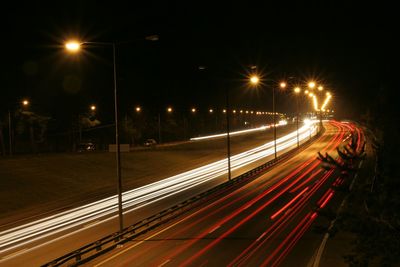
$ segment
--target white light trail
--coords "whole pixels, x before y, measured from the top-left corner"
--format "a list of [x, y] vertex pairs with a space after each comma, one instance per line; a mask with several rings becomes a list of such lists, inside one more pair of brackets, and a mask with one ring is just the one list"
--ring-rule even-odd
[[[116, 214], [118, 206], [117, 195], [66, 211], [10, 229], [0, 232], [0, 252], [5, 252], [28, 243], [38, 240], [75, 227], [85, 225], [95, 220], [104, 220]], [[123, 193], [123, 209], [131, 211], [163, 199], [221, 176], [227, 174], [227, 158], [165, 179], [128, 191]], [[231, 157], [231, 170], [235, 170], [274, 154], [273, 140], [263, 145], [238, 154]], [[287, 135], [277, 139], [277, 151], [281, 151], [297, 144], [297, 132], [295, 131]], [[310, 134], [316, 133], [315, 121], [310, 121], [299, 129], [299, 139], [304, 140], [310, 137]]]
[[[258, 131], [262, 131], [270, 128], [273, 127], [273, 124], [269, 125], [263, 126], [256, 128], [250, 129], [237, 131], [231, 132], [229, 134], [230, 136], [235, 135], [252, 132]], [[217, 138], [226, 136], [228, 134], [226, 133], [221, 133], [223, 134], [218, 134], [205, 136], [197, 137], [190, 138], [191, 141], [195, 141], [202, 140]], [[277, 127], [285, 125], [287, 125], [287, 121], [283, 120], [282, 120], [275, 126]]]

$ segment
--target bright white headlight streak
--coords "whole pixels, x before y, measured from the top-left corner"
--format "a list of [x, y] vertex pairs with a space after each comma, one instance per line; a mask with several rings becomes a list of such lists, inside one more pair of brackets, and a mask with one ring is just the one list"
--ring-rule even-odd
[[[268, 126], [263, 126], [256, 128], [238, 131], [230, 132], [230, 136], [235, 135], [252, 132], [257, 131], [262, 131], [271, 128], [271, 126], [267, 125]], [[191, 141], [193, 141], [209, 139], [217, 138], [226, 136], [227, 134], [225, 133], [220, 134], [213, 135], [198, 137], [190, 138]], [[287, 121], [285, 120], [281, 120], [277, 125], [278, 128], [278, 126], [287, 125]], [[272, 125], [273, 127], [273, 124]]]
[[[115, 216], [117, 209], [117, 196], [113, 196], [73, 209], [66, 211], [17, 227], [0, 232], [0, 252], [4, 252], [62, 231], [87, 224], [96, 220], [108, 220], [110, 216]], [[160, 200], [226, 174], [227, 159], [223, 159], [213, 163], [140, 187], [123, 193], [123, 199], [124, 209], [131, 211]], [[231, 163], [232, 171], [274, 154], [273, 141], [263, 145], [231, 157]], [[297, 133], [296, 131], [277, 139], [277, 151], [281, 151], [297, 144]], [[310, 137], [310, 132], [315, 133], [316, 129], [315, 125], [316, 120], [306, 124], [299, 129], [299, 137], [301, 141]]]
[[[260, 127], [251, 129], [244, 130], [232, 132], [230, 132], [230, 136], [240, 134], [247, 133], [255, 131], [260, 131], [265, 130], [271, 127], [269, 126], [264, 126]], [[226, 136], [228, 134], [224, 133], [223, 134], [219, 134], [206, 136], [191, 138], [189, 139], [192, 141], [202, 140], [215, 138], [222, 137]]]

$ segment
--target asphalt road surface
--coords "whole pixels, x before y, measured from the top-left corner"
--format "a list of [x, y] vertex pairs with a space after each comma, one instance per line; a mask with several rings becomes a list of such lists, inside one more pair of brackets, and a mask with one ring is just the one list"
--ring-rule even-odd
[[212, 197], [208, 202], [148, 233], [88, 263], [87, 266], [275, 266], [280, 265], [295, 266], [306, 266], [315, 251], [315, 243], [311, 246], [307, 246], [307, 242], [302, 242], [304, 246], [300, 257], [294, 262], [287, 257], [305, 234], [319, 215], [316, 211], [328, 205], [334, 194], [330, 188], [333, 183], [343, 183], [338, 172], [324, 170], [317, 159], [317, 152], [328, 153], [335, 157], [335, 149], [348, 141], [353, 126], [346, 123], [325, 123], [326, 131], [317, 141], [297, 155], [271, 169], [257, 178], [242, 186]]

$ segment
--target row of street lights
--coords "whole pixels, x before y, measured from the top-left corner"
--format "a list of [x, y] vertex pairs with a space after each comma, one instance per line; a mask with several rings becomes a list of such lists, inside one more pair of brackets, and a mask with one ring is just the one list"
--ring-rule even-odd
[[[273, 113], [274, 112], [260, 111], [238, 109], [234, 109], [230, 111], [232, 112], [230, 113], [237, 114], [244, 114], [267, 115], [272, 115]], [[200, 112], [200, 110], [194, 107], [192, 108], [190, 108], [189, 111], [194, 114]], [[134, 110], [138, 113], [142, 112], [143, 110], [144, 109], [140, 106], [136, 106]], [[173, 107], [168, 107], [164, 110], [168, 113], [172, 113], [174, 111]], [[211, 108], [206, 111], [210, 114], [216, 113], [218, 111], [215, 109]], [[226, 108], [221, 110], [224, 115], [227, 111]], [[278, 115], [284, 115], [286, 114], [279, 113], [275, 113]]]
[[[329, 101], [332, 97], [331, 93], [329, 92], [326, 93], [326, 99], [319, 109], [318, 104], [317, 95], [324, 91], [324, 87], [321, 85], [317, 85], [315, 81], [311, 81], [306, 84], [309, 90], [305, 90], [305, 94], [313, 98], [314, 110], [319, 113], [320, 123], [320, 131], [323, 127], [322, 122], [322, 113], [325, 109]], [[299, 101], [298, 97], [302, 89], [297, 85], [294, 86], [293, 91], [296, 96], [296, 117], [297, 139], [297, 145], [299, 148]], [[277, 158], [276, 143], [276, 120], [275, 99], [275, 86], [272, 86], [272, 108], [274, 131], [274, 149], [275, 159]], [[260, 84], [260, 78], [255, 74], [250, 77], [249, 81], [252, 85], [257, 86]], [[279, 83], [280, 90], [284, 90], [287, 86], [287, 82], [283, 81]], [[313, 89], [317, 88], [316, 93]]]

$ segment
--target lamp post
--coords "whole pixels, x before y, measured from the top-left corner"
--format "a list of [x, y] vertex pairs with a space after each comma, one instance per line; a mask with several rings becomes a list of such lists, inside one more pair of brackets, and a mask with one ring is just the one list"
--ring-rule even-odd
[[225, 109], [226, 117], [226, 122], [227, 140], [227, 147], [228, 173], [228, 180], [231, 180], [231, 163], [230, 159], [231, 155], [230, 144], [230, 115], [229, 117], [230, 112], [229, 95], [229, 91], [227, 87], [225, 88], [226, 100], [226, 111]]
[[302, 90], [298, 87], [296, 87], [294, 88], [294, 92], [296, 95], [296, 119], [297, 135], [297, 147], [299, 147], [299, 101], [298, 97], [299, 99], [299, 95], [301, 91]]
[[274, 155], [276, 160], [277, 156], [276, 141], [276, 119], [275, 102], [275, 87], [274, 85], [272, 90], [273, 96], [272, 98], [273, 102], [273, 120], [274, 128], [273, 126], [274, 132]]
[[12, 156], [12, 127], [11, 116], [11, 112], [9, 108], [8, 112], [8, 116], [9, 130], [9, 155]]
[[[12, 146], [13, 141], [13, 137], [12, 122], [11, 108], [9, 108], [8, 111], [8, 119], [9, 137], [9, 155], [12, 156], [13, 152], [13, 144]], [[26, 107], [31, 103], [27, 100], [25, 99], [20, 102], [20, 104], [24, 107]]]
[[[318, 102], [317, 98], [318, 94], [321, 94], [324, 89], [325, 88], [321, 85], [320, 84], [317, 88], [316, 92], [312, 93], [312, 95], [314, 103], [314, 108], [319, 117], [319, 131], [321, 131], [323, 127], [322, 120], [322, 105], [321, 108], [318, 108]], [[310, 81], [308, 84], [308, 87], [312, 90], [317, 86], [315, 82], [314, 81]]]
[[114, 109], [115, 131], [116, 157], [116, 163], [117, 167], [116, 168], [117, 183], [118, 205], [119, 229], [121, 233], [123, 229], [123, 220], [122, 197], [122, 188], [121, 165], [120, 149], [119, 132], [118, 107], [118, 95], [116, 75], [116, 44], [113, 42], [82, 42], [80, 43], [75, 41], [73, 42], [69, 42], [65, 44], [66, 49], [72, 52], [78, 52], [82, 45], [89, 44], [107, 46], [112, 46], [113, 64], [113, 76], [114, 98]]
[[[273, 112], [272, 110], [273, 116], [273, 130], [274, 148], [274, 155], [275, 159], [277, 158], [277, 154], [276, 135], [276, 120], [275, 101], [275, 86], [273, 86], [272, 89], [272, 106]], [[255, 86], [258, 86], [260, 82], [260, 80], [258, 76], [256, 75], [252, 75], [250, 78], [250, 83]], [[283, 90], [286, 86], [286, 83], [282, 82], [281, 81], [280, 86]]]
[[[322, 121], [322, 107], [323, 109], [322, 105], [319, 109], [319, 120], [320, 128], [322, 131], [323, 126]], [[320, 91], [320, 93], [324, 90], [323, 85], [322, 87], [321, 85], [317, 87], [319, 93]]]
[[[82, 122], [83, 124], [82, 120], [86, 118], [89, 118], [89, 120], [93, 120], [91, 118], [94, 114], [97, 108], [95, 104], [94, 106], [93, 104], [89, 106], [89, 114], [88, 112], [80, 113], [78, 115], [78, 123], [77, 121], [78, 127], [77, 125], [78, 129], [78, 150], [80, 150], [80, 146], [82, 145]], [[75, 133], [74, 135], [74, 139], [75, 137]]]
[[[72, 41], [65, 44], [66, 49], [72, 52], [78, 52], [82, 45], [90, 45], [111, 46], [112, 50], [113, 62], [113, 76], [114, 98], [114, 109], [115, 131], [116, 159], [116, 169], [117, 183], [118, 205], [119, 229], [121, 233], [123, 229], [123, 217], [122, 194], [122, 188], [121, 165], [120, 147], [119, 130], [118, 107], [118, 97], [117, 82], [116, 59], [116, 42], [82, 42]], [[158, 35], [146, 36], [144, 40], [154, 41], [158, 41]], [[132, 41], [130, 41], [123, 43], [128, 43]]]
[[158, 116], [158, 141], [160, 145], [162, 143], [161, 136], [161, 115], [159, 111]]
[[[158, 141], [160, 145], [162, 143], [162, 139], [161, 122], [161, 112], [159, 109], [158, 116], [158, 138], [159, 140]], [[167, 107], [165, 111], [169, 114], [173, 112], [173, 108], [170, 106], [168, 107]]]

